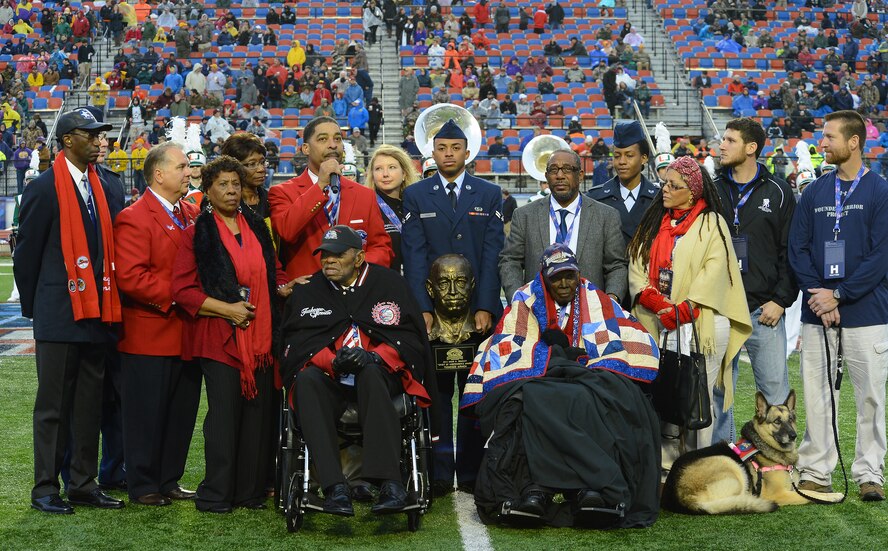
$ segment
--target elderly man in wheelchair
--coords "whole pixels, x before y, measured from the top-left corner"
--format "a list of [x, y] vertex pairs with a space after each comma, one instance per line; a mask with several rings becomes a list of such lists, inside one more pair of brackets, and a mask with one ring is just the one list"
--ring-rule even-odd
[[[340, 225], [329, 229], [315, 253], [321, 255], [321, 269], [292, 295], [286, 306], [283, 329], [285, 348], [281, 369], [282, 375], [304, 444], [310, 452], [313, 479], [323, 491], [323, 505], [313, 509], [334, 515], [354, 516], [354, 509], [340, 460], [340, 435], [337, 428], [344, 412], [355, 402], [363, 447], [361, 478], [377, 484], [381, 490], [370, 511], [377, 514], [408, 513], [416, 509], [416, 493], [405, 487], [405, 479], [415, 491], [418, 477], [427, 482], [427, 473], [417, 473], [416, 449], [403, 454], [402, 414], [395, 405], [401, 397], [421, 408], [428, 408], [435, 389], [424, 386], [424, 380], [434, 381], [434, 377], [425, 377], [424, 369], [432, 363], [423, 318], [401, 275], [384, 267], [366, 263], [361, 238], [352, 228]], [[412, 474], [402, 460], [412, 454]], [[285, 507], [302, 507], [292, 503]]]
[[659, 352], [656, 343], [643, 326], [601, 290], [581, 277], [576, 257], [567, 245], [553, 244], [543, 252], [539, 274], [515, 294], [491, 337], [481, 344], [470, 372], [461, 403], [463, 411], [478, 416], [487, 445], [474, 492], [479, 515], [485, 523], [604, 527], [650, 526], [657, 518], [660, 453], [659, 422], [645, 390], [657, 375]]

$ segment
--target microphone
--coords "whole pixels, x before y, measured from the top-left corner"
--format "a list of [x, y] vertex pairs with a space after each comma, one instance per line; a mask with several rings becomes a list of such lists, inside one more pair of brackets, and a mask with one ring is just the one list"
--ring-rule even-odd
[[330, 175], [330, 189], [335, 193], [340, 193], [340, 175], [335, 173]]

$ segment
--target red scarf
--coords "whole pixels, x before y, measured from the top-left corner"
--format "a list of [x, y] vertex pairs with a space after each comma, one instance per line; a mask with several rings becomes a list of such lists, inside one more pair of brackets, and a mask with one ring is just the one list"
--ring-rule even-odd
[[92, 319], [99, 318], [106, 323], [121, 322], [121, 306], [116, 281], [114, 264], [115, 252], [111, 217], [103, 189], [94, 166], [90, 164], [87, 168], [88, 179], [91, 186], [95, 212], [99, 223], [103, 253], [103, 273], [100, 302], [93, 269], [90, 263], [90, 252], [78, 199], [79, 192], [67, 166], [64, 153], [60, 152], [53, 163], [54, 183], [59, 205], [60, 221], [60, 238], [74, 320]]
[[255, 306], [255, 318], [246, 329], [236, 329], [236, 343], [242, 364], [240, 377], [242, 393], [245, 398], [252, 399], [257, 395], [254, 373], [257, 368], [269, 365], [272, 361], [271, 347], [272, 339], [271, 305], [267, 279], [267, 271], [261, 245], [253, 233], [242, 214], [237, 214], [237, 222], [243, 244], [240, 244], [224, 222], [218, 215], [214, 217], [222, 243], [229, 255], [236, 273], [239, 286], [247, 287], [250, 291], [248, 302]]
[[[675, 210], [667, 211], [663, 216], [659, 230], [651, 246], [649, 269], [649, 283], [655, 289], [659, 289], [659, 273], [661, 268], [671, 269], [672, 263], [672, 253], [677, 238], [684, 235], [699, 215], [708, 205], [703, 198], [697, 200], [693, 208], [681, 211]], [[674, 226], [672, 225], [673, 219], [681, 221]]]

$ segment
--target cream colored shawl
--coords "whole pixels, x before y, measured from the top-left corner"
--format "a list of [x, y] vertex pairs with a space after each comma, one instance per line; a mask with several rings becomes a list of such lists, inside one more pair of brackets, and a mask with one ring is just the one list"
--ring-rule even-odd
[[[700, 315], [695, 323], [700, 338], [701, 352], [711, 356], [716, 350], [714, 321], [716, 313], [725, 317], [730, 321], [730, 333], [717, 384], [721, 388], [725, 388], [725, 410], [733, 403], [731, 363], [752, 331], [752, 326], [737, 258], [731, 243], [724, 244], [721, 235], [730, 240], [730, 232], [723, 218], [715, 213], [705, 213], [697, 218], [683, 237], [678, 240], [673, 253], [673, 278], [671, 298], [676, 304], [688, 300], [700, 308]], [[629, 259], [629, 280], [630, 294], [634, 297], [649, 285], [648, 266], [638, 257]], [[657, 335], [660, 328], [656, 314], [636, 303], [631, 311], [652, 335]]]

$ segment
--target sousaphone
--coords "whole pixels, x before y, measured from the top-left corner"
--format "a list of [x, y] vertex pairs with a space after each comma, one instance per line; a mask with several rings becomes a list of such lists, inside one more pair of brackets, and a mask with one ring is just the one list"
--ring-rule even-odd
[[469, 157], [467, 162], [471, 162], [479, 154], [482, 138], [480, 125], [473, 115], [463, 107], [448, 103], [443, 103], [432, 106], [424, 110], [419, 116], [415, 124], [414, 131], [415, 142], [423, 157], [432, 157], [434, 146], [434, 137], [445, 123], [451, 120], [466, 134]]
[[527, 174], [538, 181], [546, 181], [545, 173], [547, 164], [549, 159], [556, 151], [565, 150], [570, 150], [570, 147], [563, 139], [553, 135], [541, 135], [532, 139], [526, 146], [522, 154], [522, 165]]

